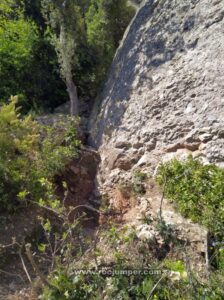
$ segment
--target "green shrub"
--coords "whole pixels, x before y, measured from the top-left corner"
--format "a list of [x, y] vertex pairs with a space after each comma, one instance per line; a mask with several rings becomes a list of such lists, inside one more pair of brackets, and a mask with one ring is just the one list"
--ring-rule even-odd
[[79, 142], [76, 135], [76, 131], [73, 127], [75, 123], [71, 120], [52, 128], [40, 126], [28, 116], [24, 118], [20, 117], [19, 111], [16, 107], [17, 99], [15, 96], [8, 105], [3, 105], [0, 110], [0, 154], [0, 197], [1, 209], [5, 209], [9, 211], [15, 210], [20, 199], [26, 199], [28, 195], [30, 199], [36, 201], [43, 197], [46, 191], [41, 182], [46, 178], [52, 182], [54, 175], [60, 172], [64, 169], [66, 163], [76, 155]]
[[[133, 228], [127, 227], [120, 228], [114, 225], [106, 232], [103, 232], [108, 244], [112, 246], [111, 251], [115, 261], [107, 266], [99, 264], [98, 269], [93, 267], [91, 261], [82, 263], [82, 259], [78, 256], [72, 257], [69, 266], [57, 264], [54, 272], [50, 274], [49, 279], [50, 284], [44, 288], [40, 299], [45, 300], [63, 300], [68, 299], [72, 300], [87, 299], [99, 300], [104, 298], [110, 300], [118, 299], [127, 300], [131, 299], [142, 300], [148, 299], [171, 300], [175, 299], [182, 300], [203, 299], [222, 300], [224, 296], [222, 288], [224, 277], [222, 272], [211, 273], [209, 284], [198, 280], [195, 274], [187, 269], [187, 265], [183, 260], [165, 259], [162, 263], [151, 258], [147, 259], [147, 252], [149, 251], [146, 241], [145, 253], [140, 253], [140, 249], [137, 245], [137, 240]], [[121, 249], [125, 245], [138, 251], [137, 256], [133, 257], [130, 249], [130, 256], [124, 254]], [[105, 266], [111, 271], [110, 275], [100, 272], [101, 266]], [[123, 273], [127, 270], [132, 270], [141, 271], [137, 274]], [[99, 248], [96, 248], [99, 256], [103, 255]], [[64, 252], [60, 251], [61, 255], [65, 256]], [[148, 269], [150, 272], [142, 271]], [[78, 261], [78, 270], [76, 263]]]
[[172, 271], [179, 272], [181, 274], [187, 273], [186, 272], [186, 268], [182, 260], [175, 261], [167, 259], [164, 263], [165, 266]]
[[96, 275], [89, 276], [85, 276], [81, 274], [80, 275], [72, 276], [67, 275], [64, 271], [59, 268], [54, 273], [51, 277], [50, 281], [51, 287], [45, 287], [42, 295], [39, 299], [46, 300], [67, 300], [67, 299], [71, 300], [92, 299], [101, 299], [99, 291], [100, 290], [101, 282], [103, 278]]
[[194, 159], [190, 156], [186, 161], [179, 161], [175, 159], [163, 165], [161, 165], [158, 171], [157, 180], [160, 185], [163, 186], [166, 179], [165, 189], [164, 191], [166, 196], [173, 201], [177, 208], [184, 216], [192, 219], [193, 221], [198, 222], [206, 226], [211, 232], [217, 236], [223, 236], [224, 220], [224, 170], [213, 164], [205, 165], [202, 164], [199, 159]]
[[170, 243], [168, 242], [173, 241], [177, 242], [174, 232], [174, 226], [169, 224], [166, 224], [165, 220], [162, 218], [161, 218], [158, 216], [155, 220], [155, 228], [159, 233], [166, 243]]
[[146, 191], [144, 182], [145, 182], [147, 178], [147, 174], [139, 171], [135, 171], [132, 176], [132, 193], [135, 195], [141, 195], [145, 193]]
[[224, 183], [224, 169], [222, 169], [213, 164], [205, 165], [202, 164], [199, 159], [194, 159], [190, 156], [186, 161], [179, 161], [175, 159], [165, 164], [160, 166], [157, 175], [157, 180], [160, 185], [164, 187], [165, 196], [173, 201], [177, 209], [186, 217], [207, 227], [216, 245], [217, 246], [212, 246], [212, 255], [210, 263], [214, 266], [221, 270], [223, 269], [223, 250], [222, 248], [224, 236]]

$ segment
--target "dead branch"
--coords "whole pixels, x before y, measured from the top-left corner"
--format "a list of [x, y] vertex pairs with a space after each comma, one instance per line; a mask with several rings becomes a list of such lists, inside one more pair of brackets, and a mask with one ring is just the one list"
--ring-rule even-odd
[[19, 252], [19, 254], [18, 252], [23, 268], [23, 269], [31, 285], [32, 285], [32, 284], [31, 275], [30, 277], [29, 273], [27, 269], [21, 253], [21, 248]]
[[16, 277], [20, 278], [24, 283], [25, 281], [24, 279], [21, 275], [13, 273], [5, 271], [6, 270], [1, 270], [0, 268], [0, 273], [1, 273], [5, 274], [9, 276]]
[[164, 278], [165, 274], [166, 273], [164, 273], [157, 282], [152, 289], [148, 297], [147, 296], [147, 300], [148, 300], [152, 297], [153, 293], [163, 278]]
[[37, 265], [34, 260], [33, 256], [31, 252], [31, 244], [26, 244], [25, 247], [26, 250], [26, 254], [33, 268], [36, 273], [40, 278], [43, 283], [44, 284], [50, 286], [52, 286], [46, 278], [42, 273]]

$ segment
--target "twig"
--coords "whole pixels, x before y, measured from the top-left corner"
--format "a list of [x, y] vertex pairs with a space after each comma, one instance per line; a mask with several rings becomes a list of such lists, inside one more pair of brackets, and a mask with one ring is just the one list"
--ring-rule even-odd
[[[47, 206], [42, 205], [37, 202], [30, 200], [28, 201], [30, 202], [40, 207], [40, 208], [44, 208], [44, 209], [49, 211], [50, 212], [51, 212], [56, 215], [59, 219], [64, 220], [64, 215], [62, 216], [63, 215], [59, 213], [55, 210]], [[87, 208], [87, 209], [97, 213], [100, 214], [107, 214], [102, 212], [101, 211], [94, 208], [88, 205], [79, 205], [75, 207], [68, 213], [67, 218], [71, 217], [70, 216], [76, 209], [81, 208]]]
[[147, 296], [147, 300], [148, 300], [152, 297], [153, 293], [163, 278], [164, 278], [165, 274], [164, 273], [154, 286], [151, 291], [148, 297]]
[[0, 245], [0, 248], [4, 249], [12, 247], [16, 245], [20, 246], [22, 245], [20, 245], [15, 241], [14, 241], [10, 244], [4, 245]]
[[97, 242], [99, 231], [99, 229], [98, 229], [95, 235], [94, 242], [94, 259], [96, 266], [97, 270], [98, 268], [98, 263], [96, 254], [97, 246]]
[[46, 278], [42, 273], [39, 268], [36, 264], [33, 258], [30, 248], [31, 248], [31, 244], [27, 244], [25, 245], [26, 253], [26, 254], [33, 268], [36, 273], [40, 278], [42, 282], [46, 285], [51, 286], [51, 285]]
[[16, 277], [20, 278], [24, 283], [25, 281], [24, 279], [21, 275], [17, 274], [11, 273], [0, 269], [0, 273], [6, 274], [7, 275]]
[[97, 213], [99, 214], [103, 213], [102, 212], [88, 205], [79, 205], [75, 207], [69, 212], [68, 217], [69, 219], [70, 216], [76, 209], [81, 208], [87, 208], [87, 209]]
[[64, 195], [62, 203], [64, 209], [66, 201], [68, 197], [68, 190], [66, 190], [65, 193], [65, 195]]
[[188, 277], [191, 285], [194, 291], [194, 294], [198, 293], [197, 292], [197, 290], [195, 286], [194, 280], [193, 280], [191, 267], [189, 257], [187, 254], [186, 248], [184, 248], [183, 251], [185, 258], [185, 264]]
[[165, 195], [165, 189], [167, 182], [167, 178], [165, 175], [164, 181], [162, 195], [160, 203], [160, 207], [159, 214], [161, 220], [162, 218], [162, 208]]
[[62, 216], [61, 216], [59, 212], [47, 206], [39, 204], [40, 203], [30, 200], [28, 201], [31, 202], [31, 203], [36, 205], [40, 207], [41, 208], [43, 208], [48, 211], [52, 213], [59, 218], [59, 219], [64, 220]]
[[32, 281], [28, 271], [27, 269], [21, 253], [21, 248], [19, 252], [19, 254], [18, 252], [23, 268], [23, 269], [31, 285], [32, 285]]
[[205, 239], [205, 253], [206, 269], [206, 273], [208, 281], [209, 281], [210, 276], [210, 272], [209, 267], [210, 269], [209, 254], [209, 235], [207, 231]]
[[55, 255], [55, 251], [54, 253], [55, 247], [54, 245], [54, 250], [50, 240], [49, 236], [44, 227], [43, 224], [41, 224], [42, 228], [43, 228], [45, 237], [47, 240], [51, 253], [51, 270], [55, 269], [54, 268], [54, 267], [55, 260], [54, 262]]

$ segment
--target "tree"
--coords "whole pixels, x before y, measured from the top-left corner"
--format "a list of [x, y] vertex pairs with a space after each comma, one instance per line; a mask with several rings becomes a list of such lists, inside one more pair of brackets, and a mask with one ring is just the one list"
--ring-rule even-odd
[[[26, 113], [31, 110], [39, 111], [50, 111], [70, 99], [72, 115], [78, 114], [78, 94], [80, 98], [94, 99], [99, 91], [122, 35], [132, 16], [132, 13], [125, 0], [34, 0], [0, 0], [0, 90], [1, 102], [6, 102], [12, 94], [19, 96], [18, 105], [23, 107], [21, 113]], [[67, 88], [67, 93], [64, 87], [64, 82]]]
[[55, 48], [60, 66], [60, 70], [61, 76], [64, 81], [66, 85], [70, 101], [70, 109], [71, 115], [78, 115], [78, 98], [77, 87], [74, 81], [73, 74], [73, 63], [75, 58], [75, 54], [77, 49], [78, 41], [84, 36], [83, 32], [85, 28], [81, 9], [76, 0], [57, 0], [51, 1], [43, 0], [42, 3], [44, 16], [47, 22], [48, 27], [48, 31], [50, 34], [51, 41]]
[[33, 52], [37, 38], [37, 29], [34, 23], [28, 19], [25, 21], [23, 14], [23, 9], [15, 4], [14, 0], [1, 0], [0, 7], [0, 79], [1, 77], [0, 89], [1, 99], [9, 99], [10, 95], [14, 93], [18, 94], [23, 94], [24, 90], [21, 84], [23, 77], [32, 60]]
[[133, 7], [129, 6], [127, 0], [91, 0], [86, 14], [87, 39], [89, 47], [93, 47], [97, 59], [96, 70], [97, 77], [100, 81], [103, 79], [109, 67], [118, 46], [123, 36], [124, 32], [135, 13]]
[[[123, 36], [124, 32], [135, 13], [135, 9], [129, 5], [127, 0], [91, 0], [90, 2], [88, 11], [86, 16], [87, 22], [87, 26], [88, 40], [92, 43], [100, 43], [99, 46], [101, 47], [103, 41], [105, 45], [105, 38], [110, 43], [112, 47], [116, 49], [119, 45], [119, 43]], [[104, 40], [98, 38], [100, 34], [104, 34]]]

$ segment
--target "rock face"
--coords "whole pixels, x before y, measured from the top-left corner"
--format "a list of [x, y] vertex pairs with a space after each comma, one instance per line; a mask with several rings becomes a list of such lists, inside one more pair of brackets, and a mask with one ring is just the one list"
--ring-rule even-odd
[[205, 159], [222, 165], [224, 161], [224, 30], [224, 0], [147, 0], [139, 10], [128, 30], [115, 57], [106, 85], [99, 101], [94, 109], [90, 125], [91, 129], [90, 143], [99, 149], [102, 160], [101, 173], [106, 175], [116, 168], [126, 171], [130, 170], [133, 166], [149, 165], [155, 167], [164, 155], [168, 155], [184, 152], [202, 155]]

